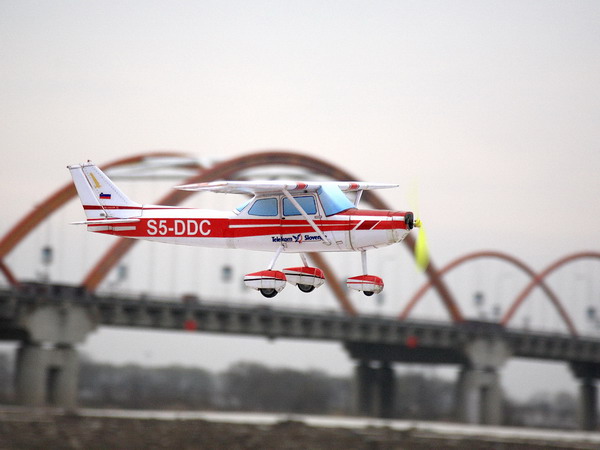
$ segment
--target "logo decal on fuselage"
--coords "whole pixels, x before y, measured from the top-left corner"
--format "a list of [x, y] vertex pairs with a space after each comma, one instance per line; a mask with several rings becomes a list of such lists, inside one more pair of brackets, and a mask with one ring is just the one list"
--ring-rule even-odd
[[291, 237], [271, 236], [272, 242], [281, 243], [279, 242], [292, 243], [296, 243], [300, 244], [306, 241], [322, 241], [322, 238], [319, 236], [305, 234], [305, 235], [300, 234], [296, 235], [292, 235]]

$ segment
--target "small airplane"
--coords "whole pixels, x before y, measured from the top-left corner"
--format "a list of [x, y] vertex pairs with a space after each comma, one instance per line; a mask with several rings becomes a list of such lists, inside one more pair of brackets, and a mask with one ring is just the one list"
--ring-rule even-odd
[[[83, 164], [68, 166], [88, 220], [73, 223], [87, 225], [88, 231], [150, 241], [218, 248], [244, 249], [275, 252], [267, 269], [245, 275], [243, 283], [268, 298], [274, 297], [289, 283], [308, 293], [324, 284], [325, 278], [323, 270], [308, 265], [305, 253], [361, 251], [363, 274], [347, 278], [347, 286], [370, 296], [383, 290], [384, 282], [380, 277], [368, 274], [366, 251], [400, 242], [406, 237], [411, 229], [422, 226], [411, 212], [357, 209], [364, 190], [392, 188], [398, 185], [344, 181], [317, 182], [279, 181], [221, 181], [175, 186], [179, 190], [243, 194], [253, 196], [232, 211], [209, 210], [174, 206], [144, 205], [132, 202], [95, 164], [88, 162]], [[281, 252], [299, 253], [303, 266], [273, 270]], [[354, 193], [354, 201], [350, 200], [345, 193]]]

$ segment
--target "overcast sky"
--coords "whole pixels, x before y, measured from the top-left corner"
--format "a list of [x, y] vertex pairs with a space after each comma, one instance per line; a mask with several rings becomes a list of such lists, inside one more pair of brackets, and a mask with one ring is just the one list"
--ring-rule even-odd
[[89, 159], [102, 163], [143, 151], [165, 149], [184, 150], [200, 157], [228, 157], [263, 149], [290, 149], [329, 159], [365, 180], [400, 183], [402, 189], [385, 193], [386, 199], [400, 209], [407, 207], [409, 186], [419, 183], [420, 211], [428, 229], [433, 258], [440, 265], [467, 251], [491, 248], [514, 254], [538, 270], [565, 254], [584, 249], [598, 250], [600, 223], [598, 200], [600, 189], [600, 3], [596, 1], [410, 1], [251, 1], [97, 1], [0, 1], [0, 206], [0, 232], [4, 232], [43, 198], [70, 180], [64, 166]]

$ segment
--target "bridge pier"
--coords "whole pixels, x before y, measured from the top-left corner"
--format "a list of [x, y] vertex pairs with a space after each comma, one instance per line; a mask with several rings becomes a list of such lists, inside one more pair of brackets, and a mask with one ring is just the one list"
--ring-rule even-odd
[[464, 350], [466, 361], [460, 373], [457, 384], [456, 397], [456, 410], [458, 418], [465, 423], [497, 425], [501, 424], [503, 419], [503, 398], [499, 375], [498, 371], [511, 354], [505, 342], [498, 340], [491, 341], [479, 339], [465, 345]]
[[374, 416], [382, 418], [392, 418], [394, 411], [394, 371], [389, 362], [383, 361], [379, 363], [379, 367], [373, 367], [370, 361], [366, 360], [361, 360], [357, 365], [355, 371], [355, 411], [358, 415], [369, 416]]
[[465, 366], [460, 373], [457, 385], [457, 415], [462, 422], [474, 424], [501, 424], [503, 418], [502, 413], [502, 392], [499, 377], [497, 370], [488, 368], [484, 369], [479, 369]]
[[357, 364], [355, 369], [354, 392], [355, 411], [358, 415], [367, 416], [373, 414], [373, 403], [375, 382], [376, 376], [375, 369], [371, 367], [369, 361], [362, 360]]
[[32, 308], [21, 318], [21, 326], [27, 331], [27, 338], [22, 341], [16, 357], [15, 385], [18, 403], [27, 406], [41, 406], [48, 405], [71, 409], [76, 407], [79, 366], [76, 344], [81, 343], [89, 333], [95, 329], [96, 324], [88, 310], [65, 302], [58, 304], [46, 304]]
[[50, 347], [24, 342], [18, 350], [16, 365], [16, 391], [18, 403], [27, 406], [42, 406], [46, 405], [57, 406], [70, 409], [75, 407], [77, 403], [78, 357], [76, 350], [71, 346]]
[[588, 431], [596, 430], [598, 425], [598, 390], [596, 384], [596, 380], [600, 378], [600, 364], [594, 363], [571, 362], [570, 367], [575, 376], [580, 380], [578, 419], [580, 429]]

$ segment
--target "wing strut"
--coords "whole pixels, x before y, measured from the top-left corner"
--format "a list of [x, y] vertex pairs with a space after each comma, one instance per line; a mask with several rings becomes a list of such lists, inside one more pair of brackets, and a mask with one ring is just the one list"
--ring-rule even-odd
[[357, 207], [362, 197], [363, 191], [363, 189], [359, 189], [356, 193], [355, 201], [354, 202], [354, 206]]
[[330, 241], [321, 230], [309, 216], [301, 206], [293, 197], [288, 191], [287, 189], [282, 189], [283, 194], [285, 195], [307, 221], [315, 231], [323, 240], [326, 245], [331, 245]]

